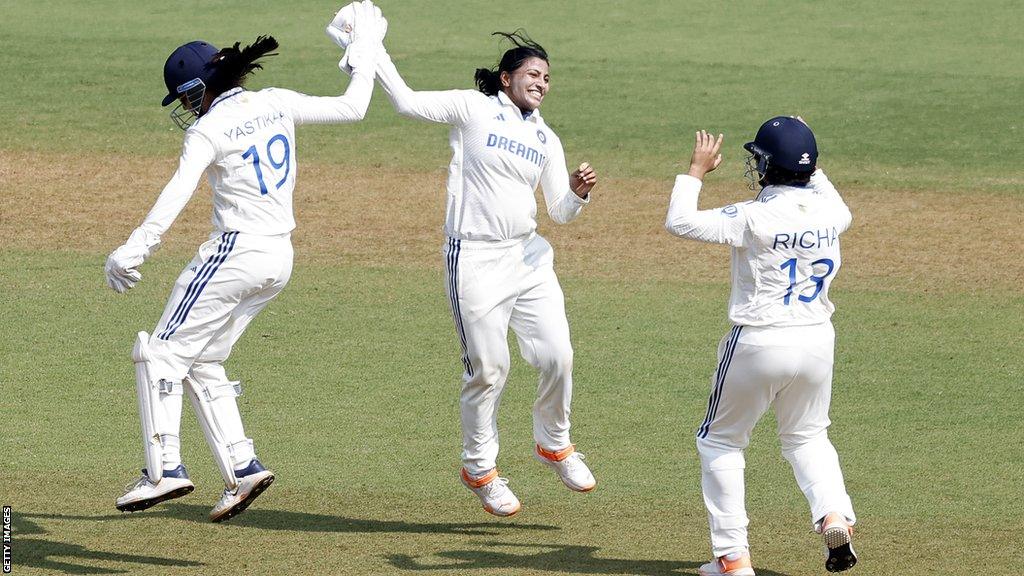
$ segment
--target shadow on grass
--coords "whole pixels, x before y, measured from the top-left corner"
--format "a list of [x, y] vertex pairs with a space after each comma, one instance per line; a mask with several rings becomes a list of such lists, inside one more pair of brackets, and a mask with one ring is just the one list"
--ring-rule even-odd
[[[430, 556], [389, 555], [385, 557], [391, 565], [399, 569], [413, 571], [452, 570], [462, 572], [476, 570], [487, 572], [498, 569], [560, 573], [613, 575], [662, 576], [696, 576], [698, 568], [704, 562], [602, 558], [594, 556], [601, 548], [588, 546], [501, 543], [493, 542], [484, 545], [486, 549], [442, 551]], [[519, 553], [497, 550], [499, 548], [528, 548], [540, 551], [533, 553]], [[788, 576], [771, 570], [757, 569], [758, 576]]]
[[[351, 533], [426, 533], [472, 535], [495, 535], [508, 530], [559, 530], [556, 526], [544, 525], [491, 522], [471, 523], [424, 523], [362, 519], [284, 510], [250, 509], [243, 514], [229, 521], [233, 525], [275, 530]], [[169, 504], [160, 512], [165, 515], [183, 520], [207, 522], [208, 507], [184, 504]]]
[[73, 560], [85, 560], [99, 562], [122, 564], [137, 564], [149, 567], [196, 567], [205, 565], [199, 562], [169, 558], [107, 552], [90, 549], [80, 545], [34, 538], [25, 539], [21, 538], [15, 541], [13, 562], [15, 567], [26, 567], [57, 571], [67, 574], [108, 574], [129, 572], [129, 569], [100, 567], [74, 563]]
[[126, 554], [92, 549], [77, 544], [49, 540], [41, 538], [24, 538], [23, 535], [42, 535], [48, 532], [27, 518], [49, 517], [49, 515], [29, 515], [14, 513], [11, 518], [13, 535], [12, 550], [12, 561], [15, 574], [18, 567], [33, 568], [61, 572], [67, 574], [111, 574], [128, 572], [129, 569], [117, 567], [104, 567], [76, 563], [75, 560], [119, 564], [137, 564], [152, 567], [196, 567], [205, 565], [200, 562], [161, 557]]
[[[550, 531], [560, 529], [550, 525], [491, 522], [475, 523], [422, 523], [365, 519], [291, 511], [251, 509], [225, 523], [235, 526], [302, 532], [349, 533], [417, 533], [454, 534], [476, 536], [493, 536], [509, 530], [529, 530]], [[45, 514], [29, 514], [25, 516], [40, 519], [79, 520], [97, 521], [114, 520], [127, 520], [166, 517], [208, 524], [208, 506], [173, 503], [135, 514], [116, 514], [92, 516]]]

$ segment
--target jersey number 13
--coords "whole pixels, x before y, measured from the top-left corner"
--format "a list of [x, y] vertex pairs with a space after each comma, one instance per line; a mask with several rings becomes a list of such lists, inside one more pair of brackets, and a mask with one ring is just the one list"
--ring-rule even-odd
[[[818, 297], [824, 285], [825, 280], [834, 270], [834, 264], [833, 260], [826, 258], [822, 258], [811, 263], [812, 268], [818, 265], [825, 265], [827, 268], [821, 276], [812, 274], [808, 279], [815, 283], [814, 292], [809, 296], [798, 294], [798, 300], [802, 302], [809, 303]], [[785, 305], [790, 305], [794, 286], [796, 282], [797, 258], [791, 258], [780, 265], [780, 269], [785, 270], [788, 268], [789, 285], [783, 299]]]

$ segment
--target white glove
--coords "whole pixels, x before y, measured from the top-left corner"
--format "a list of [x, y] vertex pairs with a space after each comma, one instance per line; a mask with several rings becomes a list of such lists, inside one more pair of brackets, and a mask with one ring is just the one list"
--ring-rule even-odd
[[342, 49], [347, 49], [352, 41], [352, 37], [353, 23], [355, 19], [355, 8], [358, 2], [352, 2], [339, 10], [326, 28], [327, 35]]
[[326, 32], [332, 40], [346, 51], [338, 66], [346, 74], [352, 75], [352, 69], [375, 70], [377, 57], [383, 49], [382, 42], [387, 30], [387, 22], [380, 10], [371, 0], [364, 0], [360, 2], [354, 2], [342, 8], [328, 26]]
[[141, 226], [133, 232], [125, 243], [110, 254], [106, 262], [105, 271], [108, 286], [119, 293], [123, 293], [132, 288], [142, 277], [137, 269], [153, 251], [159, 247], [159, 239], [149, 235]]
[[105, 269], [108, 286], [119, 293], [123, 293], [132, 288], [141, 279], [141, 275], [136, 268], [143, 263], [145, 247], [139, 247], [123, 245], [111, 253], [106, 262]]

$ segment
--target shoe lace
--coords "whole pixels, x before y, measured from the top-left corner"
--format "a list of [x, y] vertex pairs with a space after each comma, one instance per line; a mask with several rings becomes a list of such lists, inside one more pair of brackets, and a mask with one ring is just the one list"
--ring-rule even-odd
[[498, 477], [493, 480], [484, 486], [488, 497], [496, 497], [509, 490], [508, 487], [508, 479], [504, 477]]
[[586, 458], [584, 454], [578, 452], [574, 452], [564, 460], [567, 472], [575, 472], [586, 465], [582, 462]]
[[143, 486], [148, 484], [152, 484], [147, 474], [142, 474], [140, 477], [133, 481], [131, 481], [124, 486], [124, 491], [129, 492]]

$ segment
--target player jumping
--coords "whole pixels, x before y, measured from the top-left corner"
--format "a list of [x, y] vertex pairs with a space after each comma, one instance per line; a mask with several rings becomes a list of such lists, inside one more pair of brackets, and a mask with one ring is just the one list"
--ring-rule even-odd
[[[544, 49], [521, 34], [497, 34], [513, 43], [496, 68], [476, 70], [477, 90], [415, 91], [408, 87], [386, 53], [378, 61], [377, 77], [398, 112], [407, 117], [450, 125], [449, 140], [453, 153], [448, 174], [444, 247], [448, 296], [461, 349], [463, 370], [460, 409], [462, 432], [462, 482], [479, 497], [487, 513], [508, 517], [520, 510], [520, 502], [497, 471], [498, 442], [497, 411], [510, 366], [507, 338], [510, 326], [517, 336], [521, 355], [541, 374], [533, 410], [534, 456], [553, 470], [569, 489], [583, 493], [594, 488], [596, 481], [569, 438], [573, 356], [562, 291], [554, 271], [552, 246], [537, 233], [535, 189], [542, 187], [548, 215], [557, 223], [566, 223], [578, 216], [596, 182], [596, 172], [585, 162], [570, 175], [560, 140], [542, 118], [539, 109], [549, 90], [549, 61]], [[344, 46], [340, 32], [348, 28], [344, 8], [328, 28], [328, 33]]]
[[183, 392], [188, 394], [227, 488], [210, 514], [211, 521], [223, 521], [243, 511], [274, 479], [273, 473], [262, 466], [244, 432], [236, 400], [241, 386], [227, 379], [223, 363], [250, 322], [285, 286], [291, 274], [293, 254], [290, 234], [295, 226], [291, 199], [296, 179], [295, 126], [300, 124], [357, 122], [364, 117], [372, 92], [375, 60], [383, 35], [383, 23], [369, 2], [357, 6], [360, 31], [352, 41], [360, 56], [350, 55], [347, 63], [354, 71], [347, 91], [338, 97], [314, 97], [283, 89], [246, 90], [241, 86], [249, 73], [261, 67], [257, 60], [279, 47], [273, 37], [261, 37], [252, 45], [239, 50], [239, 44], [219, 50], [206, 42], [192, 41], [176, 49], [165, 63], [164, 78], [168, 91], [162, 105], [179, 102], [171, 116], [186, 133], [178, 168], [141, 225], [106, 260], [107, 284], [122, 294], [142, 278], [136, 268], [158, 248], [161, 238], [188, 202], [205, 172], [213, 192], [213, 232], [177, 279], [165, 309], [152, 335], [140, 331], [133, 350], [145, 461], [143, 474], [115, 503], [120, 511], [138, 511], [189, 493], [195, 488], [181, 462], [179, 436]]

